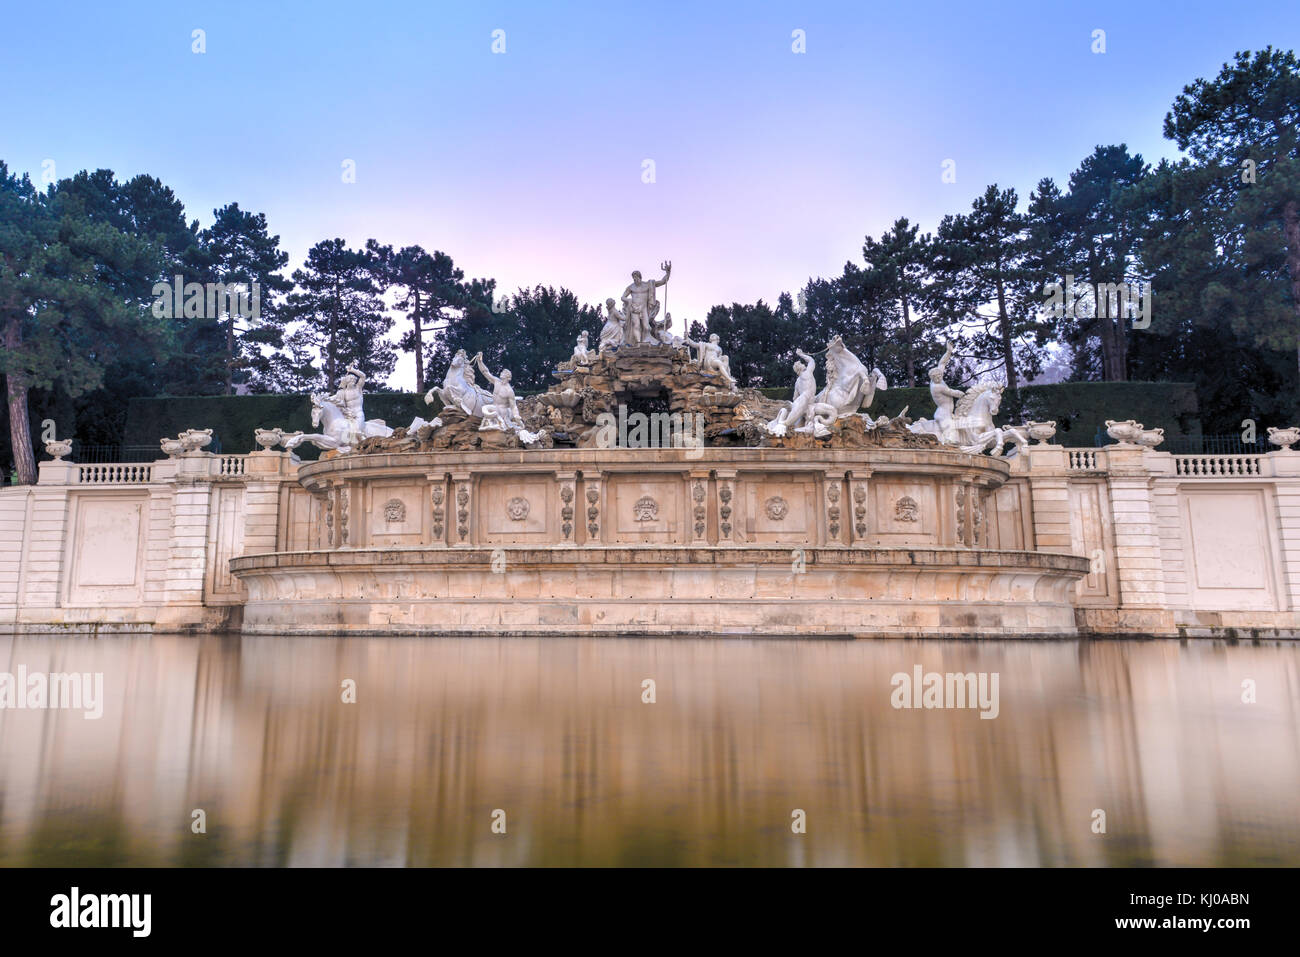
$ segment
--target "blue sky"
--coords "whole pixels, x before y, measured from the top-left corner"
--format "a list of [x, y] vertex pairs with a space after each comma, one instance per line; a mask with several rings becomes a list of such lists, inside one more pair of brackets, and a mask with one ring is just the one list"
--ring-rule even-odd
[[[226, 201], [266, 213], [297, 267], [312, 243], [333, 236], [444, 249], [472, 276], [495, 276], [507, 289], [539, 282], [570, 287], [586, 302], [618, 295], [634, 267], [650, 274], [665, 257], [675, 263], [668, 304], [679, 328], [717, 302], [769, 300], [861, 257], [861, 244], [904, 214], [931, 231], [944, 213], [962, 211], [990, 183], [1016, 187], [1023, 199], [1042, 175], [1063, 181], [1096, 144], [1124, 142], [1150, 160], [1175, 152], [1160, 133], [1163, 116], [1185, 83], [1212, 74], [1239, 49], [1300, 46], [1300, 5], [1192, 2], [818, 3], [596, 3], [268, 2], [25, 3], [8, 5], [0, 38], [0, 159], [38, 180], [48, 159], [60, 178], [87, 167], [159, 175], [203, 224]], [[940, 182], [944, 159], [956, 162], [956, 183]], [[805, 31], [807, 53], [791, 52], [795, 29]], [[1096, 29], [1106, 32], [1106, 53], [1090, 52]], [[343, 161], [356, 161], [356, 183], [342, 182]], [[206, 53], [191, 52], [195, 29], [205, 30]], [[504, 30], [505, 54], [492, 53], [493, 30]], [[655, 163], [655, 183], [642, 182], [646, 159]]]

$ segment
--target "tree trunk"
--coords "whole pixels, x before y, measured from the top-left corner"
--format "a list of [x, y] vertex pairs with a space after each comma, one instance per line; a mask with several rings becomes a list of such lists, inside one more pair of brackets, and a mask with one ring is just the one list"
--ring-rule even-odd
[[[11, 373], [6, 376], [8, 413], [10, 424], [11, 442], [19, 484], [35, 484], [37, 480], [37, 469], [32, 447], [28, 409], [28, 393], [26, 385], [18, 375]], [[21, 343], [21, 316], [13, 315], [7, 321], [5, 327], [5, 347], [11, 354], [17, 351]]]
[[[1297, 315], [1297, 334], [1300, 339], [1300, 202], [1293, 199], [1286, 202], [1283, 207], [1284, 227], [1287, 249], [1286, 260], [1290, 277], [1293, 307]], [[1297, 342], [1297, 365], [1300, 372], [1300, 341]]]
[[915, 387], [915, 381], [913, 347], [913, 341], [910, 320], [910, 311], [907, 297], [905, 293], [900, 296], [902, 305], [906, 340], [906, 365], [909, 388]]
[[234, 319], [231, 315], [227, 321], [227, 349], [226, 372], [226, 387], [225, 394], [228, 396], [233, 395], [233, 370], [235, 358], [234, 351], [235, 346], [234, 337]]
[[341, 306], [340, 291], [339, 291], [337, 279], [334, 284], [335, 298], [330, 314], [326, 363], [326, 374], [327, 378], [326, 389], [333, 388], [336, 382], [336, 340], [338, 321], [338, 316]]
[[416, 376], [416, 392], [419, 396], [425, 393], [424, 383], [424, 375], [422, 349], [422, 319], [421, 315], [419, 290], [417, 286], [414, 290], [415, 300], [414, 323], [415, 366]]
[[999, 316], [1000, 331], [1007, 387], [1013, 391], [1018, 389], [1017, 373], [1015, 363], [1010, 319], [1007, 314], [1005, 296], [1005, 290], [1003, 282], [1000, 278], [997, 282], [997, 296]]

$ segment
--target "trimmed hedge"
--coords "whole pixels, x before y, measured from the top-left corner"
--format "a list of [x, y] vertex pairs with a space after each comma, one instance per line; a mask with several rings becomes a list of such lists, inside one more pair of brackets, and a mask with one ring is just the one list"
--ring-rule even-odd
[[[175, 435], [187, 429], [211, 427], [223, 453], [242, 454], [255, 450], [254, 429], [281, 427], [287, 432], [312, 432], [310, 398], [305, 394], [268, 394], [264, 395], [133, 398], [129, 400], [123, 441], [125, 445], [157, 446], [161, 438]], [[433, 405], [426, 405], [420, 395], [413, 393], [374, 393], [365, 396], [365, 413], [368, 418], [384, 420], [391, 427], [405, 427], [416, 417], [433, 418], [442, 407], [435, 397]], [[318, 452], [315, 447], [305, 443], [296, 450], [302, 458], [315, 458]]]
[[[1026, 419], [1055, 420], [1058, 424], [1057, 443], [1074, 446], [1092, 446], [1106, 419], [1135, 419], [1150, 428], [1163, 427], [1168, 440], [1201, 435], [1194, 385], [1187, 383], [1153, 382], [1069, 382], [1021, 387], [1019, 392], [1023, 413], [1014, 415], [1010, 394], [1005, 394], [999, 421], [1017, 423]], [[311, 431], [309, 397], [301, 394], [275, 394], [271, 395], [132, 398], [129, 403], [123, 444], [156, 446], [160, 437], [173, 436], [186, 429], [212, 427], [224, 453], [240, 454], [255, 450], [254, 429], [280, 427], [288, 431]], [[366, 416], [385, 420], [390, 427], [406, 426], [418, 415], [429, 420], [440, 410], [440, 404], [426, 405], [420, 395], [412, 393], [379, 393], [366, 395]], [[892, 388], [878, 393], [870, 414], [896, 416], [906, 405], [910, 418], [933, 417], [934, 407], [927, 388]], [[766, 388], [761, 390], [768, 398], [789, 400], [791, 388]], [[305, 444], [298, 451], [305, 458], [316, 456], [315, 448]]]

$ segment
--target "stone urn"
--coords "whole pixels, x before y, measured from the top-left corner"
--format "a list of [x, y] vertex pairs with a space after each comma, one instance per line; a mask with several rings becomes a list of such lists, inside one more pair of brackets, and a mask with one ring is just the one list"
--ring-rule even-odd
[[192, 429], [180, 433], [179, 440], [184, 450], [188, 452], [200, 451], [210, 445], [212, 440], [212, 428], [202, 430]]
[[161, 450], [170, 458], [174, 458], [184, 451], [184, 446], [179, 438], [164, 438], [160, 440]]
[[1137, 438], [1144, 430], [1144, 426], [1132, 419], [1123, 421], [1106, 420], [1107, 432], [1110, 437], [1114, 439], [1122, 446], [1133, 446], [1137, 444]]
[[1137, 435], [1136, 440], [1138, 444], [1144, 447], [1153, 449], [1158, 445], [1164, 441], [1164, 432], [1163, 428], [1155, 428], [1153, 429], [1144, 429]]
[[1281, 451], [1290, 452], [1295, 451], [1290, 447], [1300, 440], [1300, 427], [1293, 426], [1285, 428], [1269, 427], [1267, 430], [1270, 443], [1279, 447]]
[[280, 444], [285, 437], [283, 430], [279, 428], [269, 429], [259, 428], [255, 430], [255, 440], [260, 447], [265, 451], [269, 451], [274, 447]]
[[1050, 440], [1054, 437], [1057, 429], [1057, 421], [1031, 421], [1025, 423], [1024, 428], [1027, 434], [1039, 444], [1050, 444]]
[[45, 443], [44, 448], [47, 454], [51, 456], [54, 461], [61, 461], [65, 455], [70, 454], [72, 447], [72, 439], [64, 439], [62, 440], [50, 440]]

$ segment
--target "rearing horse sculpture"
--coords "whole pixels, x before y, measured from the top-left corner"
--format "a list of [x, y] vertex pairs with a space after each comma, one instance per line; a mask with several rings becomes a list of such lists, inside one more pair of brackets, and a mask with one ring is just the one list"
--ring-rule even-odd
[[365, 420], [360, 426], [346, 415], [335, 402], [322, 394], [313, 394], [311, 398], [312, 404], [312, 427], [324, 429], [321, 433], [296, 434], [284, 438], [282, 445], [291, 450], [304, 442], [310, 442], [319, 448], [347, 452], [363, 438], [391, 436], [393, 432], [382, 419]]
[[999, 410], [1003, 386], [997, 383], [983, 382], [969, 389], [957, 400], [951, 423], [951, 433], [963, 452], [978, 454], [988, 450], [993, 456], [1002, 455], [1006, 444], [1012, 442], [1020, 452], [1028, 445], [1028, 438], [1020, 429], [1013, 427], [999, 427], [994, 424], [993, 417]]
[[844, 344], [841, 336], [835, 336], [828, 345], [826, 356], [827, 383], [824, 389], [816, 396], [808, 413], [813, 425], [813, 434], [819, 437], [829, 434], [830, 426], [838, 419], [854, 414], [863, 406], [870, 407], [877, 389], [888, 389], [886, 379], [878, 368], [868, 369]]

